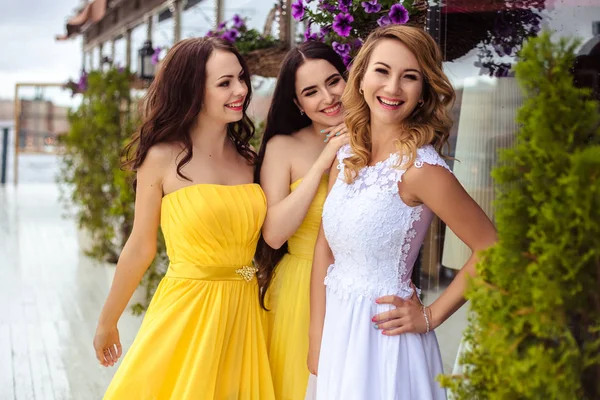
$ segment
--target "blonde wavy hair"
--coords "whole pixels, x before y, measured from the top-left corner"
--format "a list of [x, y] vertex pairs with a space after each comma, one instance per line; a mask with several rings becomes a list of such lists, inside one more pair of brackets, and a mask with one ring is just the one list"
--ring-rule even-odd
[[357, 55], [351, 67], [348, 82], [342, 97], [342, 101], [345, 107], [345, 122], [349, 132], [352, 155], [344, 160], [345, 179], [349, 184], [355, 179], [359, 171], [368, 164], [372, 149], [370, 125], [370, 109], [360, 91], [360, 86], [366, 71], [373, 50], [383, 40], [388, 39], [397, 40], [406, 46], [415, 56], [422, 70], [423, 75], [422, 106], [416, 107], [403, 124], [402, 134], [396, 142], [396, 146], [399, 153], [409, 158], [397, 167], [406, 169], [414, 164], [418, 148], [431, 143], [441, 156], [442, 149], [447, 143], [452, 125], [449, 110], [455, 99], [455, 92], [449, 80], [443, 71], [441, 51], [431, 36], [421, 29], [402, 25], [390, 25], [378, 28], [371, 33]]

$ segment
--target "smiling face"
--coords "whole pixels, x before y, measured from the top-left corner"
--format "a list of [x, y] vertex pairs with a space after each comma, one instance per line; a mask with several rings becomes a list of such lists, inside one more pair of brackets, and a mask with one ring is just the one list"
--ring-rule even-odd
[[370, 109], [372, 123], [392, 125], [399, 125], [411, 115], [421, 99], [423, 88], [423, 73], [415, 55], [400, 41], [392, 39], [384, 39], [374, 47], [371, 55], [360, 86], [363, 92], [364, 98]]
[[235, 54], [221, 50], [215, 50], [211, 55], [206, 64], [206, 86], [203, 105], [200, 115], [203, 118], [207, 118], [225, 124], [241, 120], [243, 116], [244, 101], [248, 93], [248, 88], [244, 80], [244, 76], [245, 72], [242, 67]]
[[315, 124], [330, 126], [338, 125], [343, 122], [343, 107], [341, 103], [341, 97], [345, 87], [346, 83], [337, 69], [327, 61], [322, 59], [308, 59], [300, 66], [296, 72], [295, 92], [296, 96], [295, 102], [299, 109], [303, 111]]

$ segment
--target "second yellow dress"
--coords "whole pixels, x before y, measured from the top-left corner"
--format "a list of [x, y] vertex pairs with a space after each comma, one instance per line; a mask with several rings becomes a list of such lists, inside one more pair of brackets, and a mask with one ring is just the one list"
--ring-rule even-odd
[[[273, 379], [276, 400], [304, 400], [309, 376], [307, 365], [310, 298], [310, 278], [315, 244], [320, 226], [323, 206], [327, 193], [328, 177], [324, 176], [302, 224], [288, 241], [288, 252], [276, 266], [273, 281], [268, 292], [270, 339], [269, 356]], [[302, 179], [290, 184], [290, 191], [296, 190]]]

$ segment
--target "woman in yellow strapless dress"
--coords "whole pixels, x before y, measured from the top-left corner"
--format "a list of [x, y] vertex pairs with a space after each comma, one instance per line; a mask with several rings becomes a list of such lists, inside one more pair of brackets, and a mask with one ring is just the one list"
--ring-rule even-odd
[[305, 398], [309, 374], [307, 366], [309, 315], [309, 291], [313, 251], [321, 221], [321, 213], [328, 186], [325, 172], [329, 170], [339, 147], [347, 142], [340, 98], [345, 87], [345, 66], [340, 57], [327, 45], [311, 41], [290, 50], [284, 61], [279, 75], [260, 150], [257, 177], [267, 196], [268, 210], [257, 252], [256, 259], [260, 269], [262, 303], [268, 310], [266, 321], [269, 338], [269, 355], [276, 400], [300, 400]]
[[165, 238], [170, 265], [152, 300], [136, 338], [103, 397], [112, 400], [214, 400], [274, 400], [265, 332], [263, 326], [264, 313], [259, 304], [256, 270], [252, 261], [266, 212], [266, 199], [259, 185], [252, 183], [255, 154], [248, 144], [253, 128], [245, 113], [250, 97], [250, 84], [246, 65], [237, 51], [228, 43], [217, 39], [185, 39], [171, 49], [147, 94], [146, 118], [140, 132], [126, 150], [132, 167], [138, 172], [134, 228], [120, 257], [111, 291], [100, 316], [94, 344], [98, 359], [105, 366], [114, 365], [122, 354], [116, 323], [154, 255], [159, 220]]

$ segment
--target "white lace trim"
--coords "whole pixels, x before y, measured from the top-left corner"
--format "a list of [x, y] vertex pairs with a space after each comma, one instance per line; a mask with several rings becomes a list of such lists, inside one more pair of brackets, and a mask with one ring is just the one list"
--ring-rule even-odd
[[[347, 282], [336, 276], [332, 276], [328, 273], [325, 278], [324, 283], [327, 287], [330, 290], [340, 298], [347, 300], [353, 298], [360, 298], [374, 301], [376, 299], [383, 296], [394, 295], [404, 299], [408, 299], [412, 296], [414, 292], [411, 286], [411, 281], [401, 281], [397, 287], [395, 293], [391, 293], [387, 288], [374, 288], [369, 286], [365, 287], [360, 290], [351, 280]], [[420, 296], [421, 292], [420, 288], [416, 288], [418, 296]], [[335, 268], [335, 266], [331, 264], [330, 268]]]
[[411, 277], [406, 277], [407, 271], [406, 261], [407, 261], [413, 240], [417, 234], [415, 227], [416, 222], [420, 221], [423, 208], [421, 205], [416, 207], [412, 208], [410, 218], [410, 228], [407, 232], [404, 238], [404, 242], [401, 249], [399, 272], [399, 280], [401, 285], [405, 282], [404, 278], [408, 278], [409, 281]]
[[[374, 165], [365, 167], [359, 171], [358, 176], [352, 183], [348, 185], [349, 195], [353, 197], [361, 193], [371, 186], [376, 186], [385, 191], [392, 191], [397, 192], [397, 183], [402, 181], [402, 177], [406, 170], [398, 167], [408, 160], [406, 155], [401, 161], [399, 153], [391, 153], [387, 159], [378, 162]], [[417, 156], [413, 166], [420, 169], [425, 163], [440, 166], [452, 172], [444, 160], [431, 145], [428, 145], [417, 149]], [[338, 163], [337, 167], [340, 172], [337, 178], [345, 183], [345, 178], [344, 174], [345, 166], [343, 160], [352, 155], [350, 145], [344, 145], [338, 151]]]

